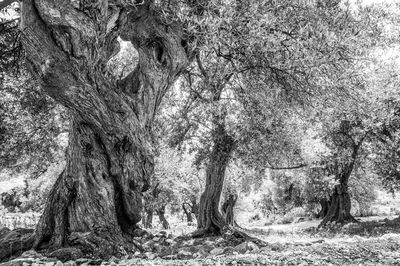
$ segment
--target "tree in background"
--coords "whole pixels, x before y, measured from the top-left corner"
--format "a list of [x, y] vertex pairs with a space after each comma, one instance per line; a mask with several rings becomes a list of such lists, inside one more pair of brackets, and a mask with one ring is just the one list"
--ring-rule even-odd
[[[184, 140], [186, 135], [190, 135], [198, 129], [208, 132], [209, 139], [204, 141], [198, 157], [206, 160], [206, 187], [200, 202], [198, 231], [194, 234], [200, 236], [207, 234], [223, 234], [229, 227], [220, 212], [219, 208], [225, 172], [236, 148], [245, 140], [253, 140], [256, 148], [258, 137], [269, 133], [267, 126], [257, 129], [263, 117], [287, 106], [278, 107], [278, 103], [305, 102], [314, 95], [335, 89], [325, 85], [336, 81], [338, 75], [334, 74], [336, 70], [351, 66], [350, 56], [356, 46], [353, 40], [359, 25], [352, 20], [350, 11], [336, 3], [330, 5], [326, 3], [311, 4], [286, 2], [278, 7], [271, 3], [252, 2], [248, 5], [238, 2], [225, 4], [215, 3], [203, 6], [210, 16], [199, 27], [198, 33], [206, 36], [196, 59], [197, 65], [187, 76], [187, 83], [189, 88], [188, 103], [201, 102], [193, 108], [209, 108], [209, 114], [199, 116], [189, 112], [192, 107], [187, 105], [180, 114], [179, 133], [177, 139]], [[254, 109], [258, 104], [261, 115]], [[222, 11], [216, 12], [215, 5]], [[304, 4], [308, 8], [300, 8]], [[280, 98], [286, 101], [276, 101]], [[254, 137], [258, 129], [257, 137]]]

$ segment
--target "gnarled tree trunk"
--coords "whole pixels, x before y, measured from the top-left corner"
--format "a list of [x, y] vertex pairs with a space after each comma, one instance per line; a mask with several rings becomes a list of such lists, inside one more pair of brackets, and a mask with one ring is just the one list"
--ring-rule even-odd
[[194, 236], [212, 235], [218, 235], [223, 233], [228, 225], [221, 213], [219, 207], [220, 199], [222, 191], [226, 168], [227, 167], [232, 153], [234, 149], [235, 141], [226, 131], [225, 124], [220, 119], [216, 119], [215, 126], [213, 134], [213, 147], [209, 159], [206, 171], [206, 184], [205, 189], [201, 196], [200, 201], [198, 221], [198, 229], [194, 234]]
[[[117, 255], [123, 249], [132, 250], [129, 240], [141, 218], [142, 192], [148, 189], [154, 166], [151, 130], [155, 114], [165, 93], [188, 63], [184, 37], [181, 29], [175, 23], [165, 23], [153, 9], [153, 0], [143, 0], [139, 4], [117, 1], [91, 1], [31, 0], [22, 2], [21, 27], [26, 58], [33, 75], [37, 76], [45, 92], [69, 110], [71, 118], [66, 168], [58, 178], [47, 201], [44, 212], [35, 231], [35, 248], [47, 247], [78, 246], [84, 251], [103, 257]], [[132, 43], [139, 53], [139, 63], [135, 70], [121, 80], [105, 75], [107, 62], [119, 49], [117, 36]], [[15, 252], [11, 250], [5, 256]]]
[[353, 139], [349, 133], [351, 128], [349, 125], [348, 121], [341, 121], [341, 130], [334, 139], [334, 143], [339, 147], [339, 154], [338, 158], [335, 158], [335, 162], [332, 164], [331, 171], [335, 176], [339, 184], [336, 185], [330, 199], [330, 204], [328, 212], [320, 224], [319, 227], [323, 226], [330, 222], [334, 222], [343, 224], [358, 221], [350, 214], [351, 206], [351, 200], [348, 191], [348, 182], [355, 165], [359, 150], [363, 142], [364, 136], [357, 142]]
[[320, 225], [325, 225], [326, 223], [330, 222], [343, 223], [341, 224], [352, 222], [357, 222], [357, 220], [350, 214], [351, 204], [350, 196], [348, 192], [348, 187], [347, 182], [344, 182], [335, 186], [334, 191], [332, 195], [332, 200], [330, 206], [326, 215]]

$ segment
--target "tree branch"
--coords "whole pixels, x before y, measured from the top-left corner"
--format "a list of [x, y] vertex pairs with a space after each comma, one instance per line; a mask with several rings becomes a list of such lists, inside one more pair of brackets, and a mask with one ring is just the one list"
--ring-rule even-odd
[[302, 168], [307, 166], [307, 164], [301, 164], [299, 165], [295, 166], [281, 167], [277, 167], [267, 166], [264, 168], [275, 170], [284, 170], [297, 169]]

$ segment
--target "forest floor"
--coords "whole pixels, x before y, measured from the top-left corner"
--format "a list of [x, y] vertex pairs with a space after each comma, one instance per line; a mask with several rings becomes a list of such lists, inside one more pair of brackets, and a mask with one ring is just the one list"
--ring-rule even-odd
[[319, 220], [283, 225], [276, 225], [247, 228], [245, 232], [264, 241], [265, 245], [258, 245], [252, 242], [245, 242], [239, 245], [222, 238], [190, 239], [177, 237], [171, 234], [176, 229], [153, 233], [144, 244], [145, 251], [138, 253], [133, 257], [128, 256], [118, 259], [114, 257], [107, 261], [95, 260], [88, 258], [82, 258], [72, 261], [62, 262], [51, 256], [45, 257], [32, 251], [28, 251], [19, 257], [0, 266], [17, 265], [54, 265], [58, 266], [65, 265], [71, 266], [76, 265], [145, 265], [236, 265], [400, 265], [400, 219], [385, 219], [374, 217], [360, 219], [362, 223], [354, 224], [349, 224], [343, 227], [332, 225], [324, 229], [316, 230]]

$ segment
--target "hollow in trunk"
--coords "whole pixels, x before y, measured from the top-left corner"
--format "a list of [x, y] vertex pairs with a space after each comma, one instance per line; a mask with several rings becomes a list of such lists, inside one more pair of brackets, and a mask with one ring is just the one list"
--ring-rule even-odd
[[321, 208], [317, 215], [317, 218], [323, 218], [327, 215], [329, 208], [330, 204], [330, 200], [328, 200], [324, 198], [325, 199], [321, 199], [319, 203], [320, 203]]

